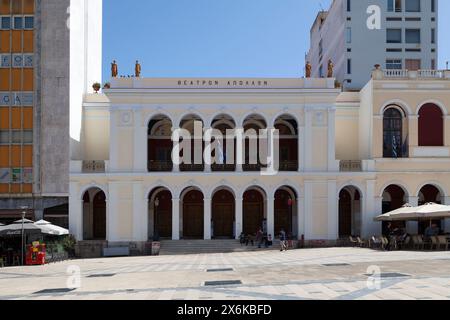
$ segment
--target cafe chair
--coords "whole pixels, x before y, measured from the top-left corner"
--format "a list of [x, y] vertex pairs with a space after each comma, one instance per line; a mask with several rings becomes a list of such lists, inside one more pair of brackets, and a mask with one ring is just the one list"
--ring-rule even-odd
[[447, 236], [439, 236], [438, 239], [439, 244], [439, 248], [444, 247], [447, 252], [449, 249], [450, 243], [450, 239], [447, 238]]
[[16, 255], [13, 257], [13, 266], [19, 266], [21, 265], [20, 256]]

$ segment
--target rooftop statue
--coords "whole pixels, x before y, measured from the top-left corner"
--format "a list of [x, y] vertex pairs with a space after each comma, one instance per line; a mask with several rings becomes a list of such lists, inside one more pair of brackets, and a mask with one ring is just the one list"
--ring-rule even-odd
[[138, 61], [136, 61], [135, 68], [135, 77], [140, 77], [141, 73], [141, 66]]
[[330, 78], [332, 78], [333, 77], [334, 65], [331, 59], [328, 62], [328, 73], [327, 77]]
[[305, 68], [305, 72], [306, 78], [310, 78], [311, 76], [312, 70], [312, 66], [309, 61], [306, 64]]
[[114, 60], [111, 65], [111, 74], [113, 78], [117, 77], [118, 75], [118, 66], [116, 62], [116, 60]]

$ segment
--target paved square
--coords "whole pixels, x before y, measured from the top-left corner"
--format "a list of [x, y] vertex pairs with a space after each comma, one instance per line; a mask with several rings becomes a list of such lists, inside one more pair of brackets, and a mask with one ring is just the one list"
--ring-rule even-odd
[[[166, 300], [307, 300], [311, 299], [360, 300], [377, 300], [381, 299], [396, 300], [450, 299], [450, 252], [384, 252], [355, 248], [331, 248], [323, 249], [295, 250], [283, 253], [275, 251], [245, 252], [223, 254], [120, 258], [81, 260], [76, 260], [44, 266], [30, 267], [17, 267], [0, 269], [0, 299], [23, 300], [71, 299], [80, 300], [111, 299]], [[80, 270], [80, 288], [73, 290], [68, 290], [67, 284], [77, 280], [76, 273]], [[375, 270], [382, 273], [379, 278], [368, 278]], [[217, 282], [218, 286], [205, 286], [205, 282]], [[228, 282], [241, 284], [224, 285]]]

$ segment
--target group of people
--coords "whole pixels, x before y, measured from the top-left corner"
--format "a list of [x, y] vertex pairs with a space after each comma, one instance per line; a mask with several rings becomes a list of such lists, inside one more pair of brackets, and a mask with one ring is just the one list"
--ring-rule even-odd
[[[263, 247], [268, 248], [273, 246], [273, 238], [271, 234], [267, 235], [268, 234], [263, 232], [261, 227], [254, 235], [246, 234], [242, 232], [240, 236], [240, 241], [241, 245], [246, 245], [247, 247], [250, 243], [253, 247], [257, 243], [259, 249]], [[280, 251], [287, 251], [288, 247], [287, 238], [286, 232], [282, 229], [279, 234], [280, 244]]]

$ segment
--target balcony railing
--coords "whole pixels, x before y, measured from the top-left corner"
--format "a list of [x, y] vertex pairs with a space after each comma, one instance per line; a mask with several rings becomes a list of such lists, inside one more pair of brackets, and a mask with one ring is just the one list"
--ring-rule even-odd
[[173, 169], [173, 163], [170, 161], [149, 161], [148, 164], [148, 171], [151, 172], [171, 172]]
[[244, 164], [242, 165], [243, 171], [247, 171], [252, 172], [261, 171], [263, 167], [261, 164]]
[[362, 172], [362, 161], [358, 160], [341, 160], [340, 163], [340, 171], [343, 172]]
[[407, 78], [408, 76], [408, 70], [394, 69], [387, 69], [389, 70], [384, 70], [384, 76], [390, 78]]
[[180, 164], [179, 168], [181, 172], [201, 172], [205, 170], [205, 166], [202, 164]]
[[236, 166], [233, 164], [213, 164], [211, 165], [211, 169], [212, 171], [221, 172], [232, 172], [236, 171]]
[[[416, 79], [450, 79], [450, 70], [419, 70], [415, 71], [411, 70], [393, 69], [383, 70], [379, 69], [374, 71], [376, 72], [374, 73], [381, 72], [381, 78]], [[377, 77], [375, 73], [375, 79], [380, 79], [380, 77]]]
[[82, 162], [82, 173], [105, 173], [105, 161], [86, 161], [86, 160]]
[[298, 161], [285, 161], [281, 160], [279, 164], [279, 171], [288, 172], [294, 172], [298, 171], [299, 165], [298, 166]]

